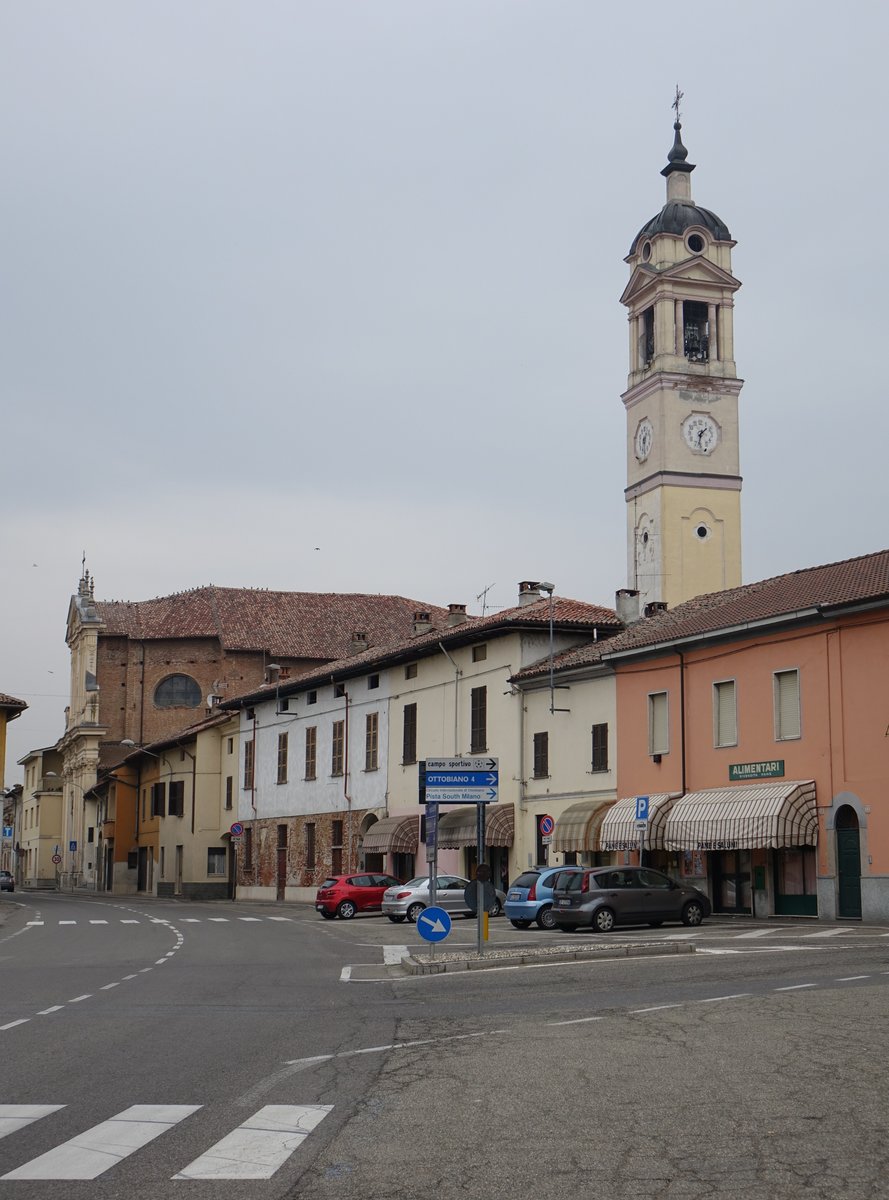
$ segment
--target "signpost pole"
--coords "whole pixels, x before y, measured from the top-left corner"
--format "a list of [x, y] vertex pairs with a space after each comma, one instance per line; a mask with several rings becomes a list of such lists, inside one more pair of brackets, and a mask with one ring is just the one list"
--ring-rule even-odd
[[477, 851], [476, 874], [477, 934], [477, 950], [479, 957], [483, 956], [484, 950], [484, 918], [485, 914], [484, 899], [484, 882], [480, 870], [485, 858], [485, 805], [482, 801], [477, 806]]

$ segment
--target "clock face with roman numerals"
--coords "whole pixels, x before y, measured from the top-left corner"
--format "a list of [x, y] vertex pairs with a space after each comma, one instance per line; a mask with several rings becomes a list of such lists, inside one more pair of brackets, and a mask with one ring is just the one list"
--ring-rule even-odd
[[682, 431], [685, 442], [693, 452], [708, 455], [715, 449], [719, 441], [719, 427], [714, 419], [705, 414], [695, 413], [686, 418], [682, 426]]

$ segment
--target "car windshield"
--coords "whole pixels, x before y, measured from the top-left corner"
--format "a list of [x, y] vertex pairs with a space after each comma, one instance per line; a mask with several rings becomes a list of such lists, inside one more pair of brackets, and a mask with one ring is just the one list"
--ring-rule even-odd
[[408, 881], [404, 886], [407, 887], [419, 887], [428, 884], [428, 877], [418, 877]]

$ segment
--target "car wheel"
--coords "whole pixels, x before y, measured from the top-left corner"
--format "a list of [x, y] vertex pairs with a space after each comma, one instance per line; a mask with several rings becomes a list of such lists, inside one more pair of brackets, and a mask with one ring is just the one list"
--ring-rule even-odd
[[648, 922], [649, 926], [654, 928], [663, 926], [663, 920], [653, 920]]
[[593, 918], [593, 926], [599, 933], [610, 933], [614, 927], [615, 921], [614, 911], [609, 908], [603, 907], [596, 910]]
[[336, 911], [339, 918], [347, 920], [353, 918], [356, 912], [356, 907], [354, 903], [345, 899], [339, 905]]
[[495, 899], [494, 903], [488, 912], [489, 917], [496, 917], [501, 915], [502, 907], [499, 900]]
[[513, 919], [510, 921], [514, 928], [521, 930], [526, 930], [531, 927], [532, 921], [523, 919], [519, 920]]
[[551, 905], [547, 905], [539, 911], [536, 918], [536, 922], [539, 928], [549, 930], [556, 928], [556, 921]]
[[404, 915], [388, 915], [388, 918], [391, 922], [399, 924], [404, 922], [406, 918]]
[[702, 905], [696, 901], [690, 901], [683, 907], [681, 918], [683, 924], [687, 926], [700, 926], [704, 918], [704, 913]]
[[423, 904], [418, 902], [410, 905], [407, 910], [406, 915], [408, 921], [412, 923], [416, 923], [420, 915], [424, 910], [426, 906]]

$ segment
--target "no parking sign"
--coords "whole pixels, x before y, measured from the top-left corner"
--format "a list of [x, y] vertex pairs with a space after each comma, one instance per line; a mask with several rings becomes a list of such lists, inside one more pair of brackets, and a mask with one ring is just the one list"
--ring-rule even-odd
[[539, 819], [539, 829], [543, 844], [547, 845], [551, 843], [555, 823], [553, 817], [547, 814], [543, 814]]

